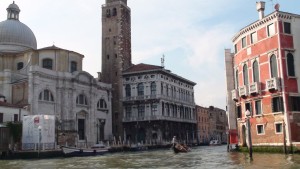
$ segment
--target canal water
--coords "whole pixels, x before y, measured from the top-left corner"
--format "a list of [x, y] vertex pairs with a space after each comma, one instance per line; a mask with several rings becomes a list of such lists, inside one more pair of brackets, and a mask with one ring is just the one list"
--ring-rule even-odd
[[134, 168], [142, 169], [145, 168], [166, 169], [170, 168], [179, 169], [187, 168], [196, 169], [208, 169], [212, 168], [221, 169], [262, 169], [300, 169], [300, 154], [292, 155], [260, 153], [253, 153], [253, 161], [250, 161], [247, 153], [229, 152], [226, 151], [226, 146], [217, 146], [213, 147], [205, 146], [192, 148], [192, 152], [175, 154], [170, 150], [157, 150], [138, 152], [131, 152], [107, 154], [102, 156], [65, 158], [34, 160], [0, 160], [0, 169], [101, 169]]

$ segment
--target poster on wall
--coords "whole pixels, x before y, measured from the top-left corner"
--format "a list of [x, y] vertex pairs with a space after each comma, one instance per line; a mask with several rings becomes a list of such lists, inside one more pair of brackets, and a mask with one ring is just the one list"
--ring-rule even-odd
[[22, 142], [22, 149], [25, 150], [30, 150], [37, 149], [38, 146], [42, 147], [42, 149], [54, 149], [55, 147], [55, 116], [47, 115], [31, 115], [29, 116], [24, 116], [23, 121]]

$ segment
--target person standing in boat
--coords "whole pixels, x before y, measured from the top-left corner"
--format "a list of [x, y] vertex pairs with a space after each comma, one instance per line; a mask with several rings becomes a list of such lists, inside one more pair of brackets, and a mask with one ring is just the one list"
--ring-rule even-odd
[[175, 135], [172, 140], [172, 147], [175, 147], [176, 143], [177, 145], [177, 140]]

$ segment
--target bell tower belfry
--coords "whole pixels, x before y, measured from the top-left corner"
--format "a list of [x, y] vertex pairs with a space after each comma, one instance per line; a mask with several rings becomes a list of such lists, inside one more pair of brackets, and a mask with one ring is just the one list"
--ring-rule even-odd
[[119, 138], [119, 136], [123, 137], [123, 132], [122, 121], [123, 115], [122, 96], [122, 71], [130, 67], [132, 63], [131, 58], [131, 13], [130, 9], [127, 5], [127, 0], [106, 0], [106, 3], [102, 7], [102, 68], [101, 81], [111, 84], [113, 89], [112, 94], [112, 121], [113, 133], [115, 137]]

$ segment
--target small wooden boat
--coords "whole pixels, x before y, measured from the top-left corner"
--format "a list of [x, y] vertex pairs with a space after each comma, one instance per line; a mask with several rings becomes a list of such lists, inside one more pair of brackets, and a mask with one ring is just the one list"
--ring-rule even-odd
[[88, 149], [84, 149], [73, 147], [68, 147], [62, 146], [61, 148], [64, 154], [64, 155], [69, 157], [72, 156], [72, 157], [75, 156], [93, 156], [105, 154], [105, 153], [109, 151], [108, 150], [107, 148], [102, 148], [98, 149], [100, 148]]
[[185, 145], [177, 144], [176, 143], [174, 147], [173, 145], [173, 149], [174, 153], [186, 153], [190, 151], [190, 148]]

